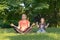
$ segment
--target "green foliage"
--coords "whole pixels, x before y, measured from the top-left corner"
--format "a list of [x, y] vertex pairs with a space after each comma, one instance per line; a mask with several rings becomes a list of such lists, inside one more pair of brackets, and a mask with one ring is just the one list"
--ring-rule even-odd
[[[60, 14], [58, 14], [60, 5], [59, 1], [60, 2], [59, 0], [12, 0], [14, 1], [10, 0], [0, 0], [0, 18], [2, 21], [3, 23], [5, 20], [5, 24], [7, 20], [8, 23], [7, 24], [11, 23], [12, 21], [10, 20], [16, 20], [16, 22], [18, 22], [21, 18], [21, 14], [24, 13], [28, 15], [26, 16], [28, 16], [30, 21], [32, 22], [36, 21], [34, 20], [36, 16], [37, 17], [38, 17], [39, 20], [41, 17], [44, 17], [46, 20], [48, 22], [52, 25], [57, 25], [57, 21], [60, 19], [59, 18], [60, 16], [58, 16], [55, 16]], [[57, 17], [58, 17], [58, 20], [57, 19]], [[16, 23], [16, 24], [17, 24], [18, 23]]]

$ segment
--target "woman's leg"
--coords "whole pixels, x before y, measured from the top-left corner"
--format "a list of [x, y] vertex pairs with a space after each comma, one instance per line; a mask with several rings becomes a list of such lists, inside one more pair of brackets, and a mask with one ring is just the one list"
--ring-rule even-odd
[[14, 27], [14, 30], [18, 33], [20, 33], [20, 30], [16, 27]]
[[25, 33], [27, 33], [31, 31], [32, 27], [28, 27], [24, 32]]
[[15, 27], [13, 27], [16, 32], [19, 33], [23, 33], [22, 30], [21, 32], [19, 28], [18, 30], [18, 28], [14, 26]]

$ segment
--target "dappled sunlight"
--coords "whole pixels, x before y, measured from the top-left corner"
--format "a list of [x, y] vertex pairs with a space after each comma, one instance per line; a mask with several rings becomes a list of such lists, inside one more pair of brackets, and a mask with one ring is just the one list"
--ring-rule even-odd
[[[17, 40], [17, 39], [20, 40], [26, 40], [24, 39], [31, 40], [41, 40], [39, 39], [44, 40], [59, 40], [60, 36], [59, 37], [60, 34], [60, 30], [59, 32], [60, 28], [50, 28], [46, 29], [49, 30], [45, 33], [36, 33], [36, 31], [34, 32], [24, 34], [20, 34], [15, 32], [14, 31], [11, 27], [10, 29], [0, 29], [1, 30], [0, 33], [0, 39], [3, 40]], [[33, 32], [35, 30], [34, 28]], [[56, 30], [55, 31], [55, 29], [56, 29]], [[3, 30], [4, 30], [4, 31], [3, 32]], [[15, 38], [16, 38], [16, 39], [15, 39]]]
[[[13, 35], [12, 37], [12, 34], [10, 34], [11, 36], [7, 36], [7, 38], [11, 39], [10, 40], [14, 39], [14, 37], [24, 40], [25, 39], [28, 38], [26, 39], [31, 39], [29, 38], [33, 39], [33, 40], [38, 38], [39, 39], [45, 38], [42, 40], [54, 39], [54, 40], [59, 39], [55, 36], [57, 36], [57, 34], [49, 33], [51, 34], [47, 33], [44, 34], [40, 33], [41, 34], [32, 33], [28, 34], [30, 33], [26, 34], [22, 35], [24, 34], [15, 35], [17, 34]], [[19, 37], [20, 37], [21, 38], [19, 38]], [[34, 39], [34, 37], [35, 37], [35, 38]], [[24, 39], [23, 39], [23, 38], [24, 38]]]
[[[18, 38], [18, 40], [20, 40], [21, 39], [21, 40], [24, 40], [25, 38], [30, 39], [30, 38], [34, 40], [36, 40], [35, 38], [38, 38], [38, 40], [40, 39], [42, 39], [42, 40], [47, 40], [47, 39], [49, 40], [52, 39], [53, 40], [54, 39], [54, 40], [57, 40], [58, 39], [58, 37], [60, 34], [54, 34], [54, 33], [39, 33], [39, 34], [37, 33], [18, 34], [18, 33], [3, 33], [3, 34], [0, 34], [1, 37], [0, 37], [0, 39], [3, 39], [3, 40], [12, 40], [13, 39], [14, 40], [15, 38]], [[24, 39], [22, 39], [24, 37]], [[44, 39], [42, 39], [43, 37]], [[34, 38], [34, 37], [36, 37]], [[17, 40], [17, 39], [16, 39]]]
[[58, 38], [58, 34], [52, 33], [48, 33], [47, 35], [52, 38], [53, 38], [57, 40]]
[[[50, 33], [38, 33], [40, 34], [36, 33], [29, 33], [25, 34], [13, 33], [2, 33], [4, 34], [0, 34], [0, 36], [3, 36], [1, 37], [0, 38], [0, 39], [9, 40], [10, 40], [17, 38], [24, 40], [25, 39], [27, 38], [27, 39], [32, 38], [34, 40], [34, 36], [37, 40], [37, 38], [40, 39], [45, 38], [42, 40], [46, 39], [44, 40], [51, 39], [57, 40], [59, 35], [60, 35], [60, 34]], [[23, 39], [21, 38], [23, 38], [25, 38]], [[16, 40], [17, 40], [18, 39], [16, 39]], [[20, 37], [20, 38], [19, 38], [19, 37]]]

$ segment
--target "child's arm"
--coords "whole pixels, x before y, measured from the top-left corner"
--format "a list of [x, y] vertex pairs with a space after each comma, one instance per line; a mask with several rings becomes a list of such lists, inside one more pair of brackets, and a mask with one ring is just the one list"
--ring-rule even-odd
[[49, 22], [45, 27], [46, 29], [49, 25]]

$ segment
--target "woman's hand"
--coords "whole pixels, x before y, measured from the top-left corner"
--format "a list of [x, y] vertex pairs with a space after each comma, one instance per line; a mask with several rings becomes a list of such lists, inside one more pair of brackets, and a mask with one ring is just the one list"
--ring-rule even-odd
[[35, 24], [34, 22], [31, 26], [31, 27], [35, 25]]
[[36, 26], [39, 27], [38, 21], [37, 23], [36, 21]]
[[12, 22], [10, 25], [11, 26], [15, 26]]

